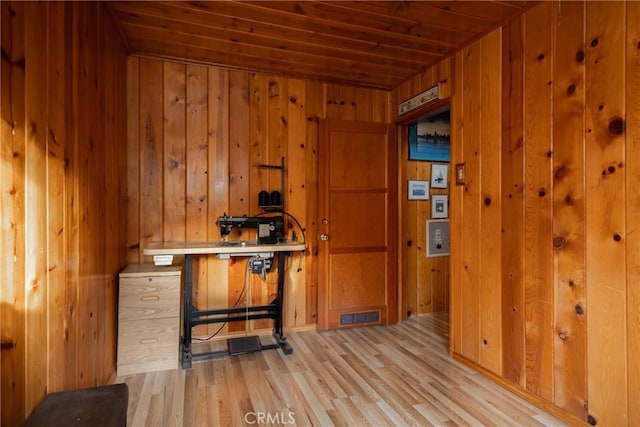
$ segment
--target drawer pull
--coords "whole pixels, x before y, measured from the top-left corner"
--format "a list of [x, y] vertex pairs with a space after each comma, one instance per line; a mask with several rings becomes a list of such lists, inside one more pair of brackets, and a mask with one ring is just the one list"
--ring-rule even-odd
[[139, 341], [141, 345], [142, 344], [149, 344], [158, 343], [158, 339], [156, 338], [150, 338], [148, 339], [142, 339]]
[[151, 296], [145, 296], [141, 297], [141, 300], [144, 301], [157, 301], [161, 298], [159, 296], [155, 295]]

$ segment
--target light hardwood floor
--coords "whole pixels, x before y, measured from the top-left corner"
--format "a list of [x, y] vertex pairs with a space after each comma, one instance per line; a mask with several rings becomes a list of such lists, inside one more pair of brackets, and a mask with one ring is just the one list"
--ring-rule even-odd
[[[128, 422], [130, 426], [228, 426], [253, 425], [342, 426], [460, 425], [481, 426], [560, 426], [564, 423], [490, 381], [480, 374], [451, 359], [448, 354], [448, 319], [446, 313], [416, 316], [396, 325], [321, 332], [309, 331], [289, 333], [287, 338], [294, 350], [293, 355], [285, 356], [278, 350], [269, 350], [255, 353], [194, 362], [193, 368], [118, 377], [115, 381], [129, 384]], [[225, 342], [217, 342], [214, 346], [226, 346]], [[263, 342], [269, 342], [271, 337], [262, 337]]]

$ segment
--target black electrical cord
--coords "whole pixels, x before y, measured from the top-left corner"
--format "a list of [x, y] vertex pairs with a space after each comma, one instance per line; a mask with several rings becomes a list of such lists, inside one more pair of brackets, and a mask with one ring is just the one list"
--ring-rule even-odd
[[[243, 296], [247, 287], [248, 278], [248, 274], [249, 260], [247, 260], [246, 264], [244, 280], [243, 287], [236, 301], [232, 306], [232, 308], [237, 307]], [[197, 341], [203, 342], [205, 341], [209, 341], [219, 334], [222, 330], [228, 323], [226, 320], [213, 334], [205, 338], [193, 337], [192, 340]]]

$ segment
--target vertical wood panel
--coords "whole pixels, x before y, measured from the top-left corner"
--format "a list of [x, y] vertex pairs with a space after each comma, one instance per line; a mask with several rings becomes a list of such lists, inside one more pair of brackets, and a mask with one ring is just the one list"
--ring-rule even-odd
[[341, 104], [345, 104], [341, 94], [341, 86], [336, 84], [331, 84], [327, 83], [323, 85], [325, 93], [323, 97], [325, 101], [326, 108], [325, 109], [326, 118], [335, 119], [340, 119], [342, 116], [342, 111]]
[[[229, 209], [229, 86], [229, 72], [213, 68], [208, 68], [208, 90], [207, 95], [208, 123], [208, 202], [207, 240], [215, 240], [221, 238], [216, 222], [219, 216], [226, 212], [231, 213]], [[206, 282], [208, 287], [208, 308], [212, 309], [226, 306], [229, 300], [228, 293], [228, 262], [212, 256], [207, 258], [207, 270], [210, 280]], [[212, 325], [209, 330], [210, 334], [217, 331], [220, 326]], [[220, 331], [225, 331], [229, 328], [225, 324]]]
[[186, 102], [186, 65], [170, 62], [164, 62], [163, 67], [163, 111], [162, 115], [163, 145], [163, 185], [162, 189], [163, 209], [163, 239], [170, 241], [184, 241], [185, 237], [186, 217], [186, 177], [185, 152], [186, 116], [185, 112]]
[[353, 101], [352, 101], [356, 106], [356, 120], [363, 121], [376, 121], [374, 117], [376, 105], [374, 103], [374, 90], [366, 88], [356, 88]]
[[477, 42], [462, 50], [462, 65], [465, 74], [462, 83], [462, 92], [468, 95], [462, 106], [464, 132], [462, 146], [463, 151], [462, 156], [463, 161], [466, 165], [467, 180], [464, 190], [464, 217], [462, 221], [462, 235], [465, 239], [459, 247], [462, 265], [461, 285], [464, 290], [461, 296], [462, 332], [460, 350], [463, 355], [473, 361], [479, 363], [480, 347], [480, 309], [479, 305], [481, 288], [480, 275], [480, 235], [481, 225], [480, 221], [481, 173], [480, 165], [482, 120], [481, 113], [481, 44]]
[[[463, 52], [458, 52], [455, 56], [452, 65], [453, 74], [452, 91], [455, 95], [451, 98], [451, 164], [454, 168], [456, 164], [464, 162], [464, 153], [463, 142], [465, 138], [463, 123], [463, 104], [467, 101], [463, 88], [463, 81], [465, 77], [465, 71], [463, 67]], [[462, 354], [462, 337], [463, 316], [462, 309], [463, 293], [467, 291], [463, 286], [463, 267], [462, 247], [450, 251], [450, 264], [451, 268], [450, 281], [451, 294], [450, 299], [450, 314], [449, 349], [451, 353]], [[464, 201], [465, 186], [461, 185], [451, 186], [450, 195], [450, 245], [460, 245], [463, 241], [463, 214], [465, 206]]]
[[501, 253], [501, 124], [501, 69], [500, 65], [501, 53], [501, 30], [496, 30], [480, 40], [481, 54], [481, 116], [482, 120], [481, 135], [482, 145], [480, 163], [481, 172], [480, 193], [482, 206], [480, 212], [482, 227], [480, 234], [480, 276], [482, 280], [482, 289], [479, 300], [481, 317], [480, 326], [480, 362], [482, 366], [498, 374], [502, 373], [502, 343], [500, 313], [501, 315], [501, 258], [495, 255]]
[[552, 224], [551, 217], [552, 213], [551, 162], [552, 154], [551, 137], [551, 69], [552, 59], [550, 31], [540, 32], [540, 28], [552, 28], [552, 3], [547, 3], [529, 12], [525, 18], [525, 92], [524, 97], [525, 123], [525, 248], [527, 255], [525, 259], [525, 305], [526, 327], [525, 351], [526, 389], [550, 402], [553, 398], [553, 375], [552, 368], [553, 282]]
[[[141, 246], [147, 241], [163, 241], [162, 227], [163, 217], [163, 207], [162, 193], [163, 189], [163, 166], [162, 162], [163, 150], [163, 115], [162, 111], [163, 101], [163, 94], [157, 89], [163, 87], [163, 70], [162, 63], [147, 59], [140, 59], [139, 67], [140, 77], [139, 97], [140, 119], [140, 143], [140, 215], [139, 219], [141, 236], [140, 242]], [[141, 257], [142, 261], [146, 263], [153, 261], [148, 257]]]
[[26, 306], [30, 308], [26, 313], [25, 342], [27, 357], [38, 355], [45, 356], [31, 359], [26, 366], [25, 374], [26, 382], [26, 408], [33, 408], [46, 393], [47, 381], [47, 367], [46, 358], [48, 351], [46, 331], [47, 327], [47, 294], [46, 256], [46, 221], [40, 217], [42, 211], [47, 209], [46, 178], [47, 126], [47, 78], [40, 73], [47, 68], [47, 20], [46, 5], [34, 2], [25, 4], [25, 28], [29, 29], [25, 34], [25, 56], [30, 59], [25, 74], [26, 121], [27, 125], [25, 155], [25, 175], [27, 179], [25, 189], [25, 252], [26, 262], [25, 266]]
[[640, 340], [640, 270], [640, 234], [637, 230], [640, 226], [640, 163], [640, 95], [640, 48], [640, 2], [627, 2], [626, 7], [626, 21], [627, 38], [626, 55], [627, 63], [626, 72], [627, 76], [626, 83], [626, 169], [626, 227], [627, 251], [626, 256], [627, 278], [627, 330], [628, 396], [628, 425], [640, 425], [640, 406], [633, 402], [640, 402]]
[[80, 229], [78, 236], [79, 257], [78, 276], [78, 375], [78, 385], [84, 387], [96, 385], [97, 358], [85, 358], [80, 356], [90, 349], [98, 346], [98, 305], [103, 302], [101, 277], [97, 274], [99, 260], [90, 254], [98, 253], [99, 235], [99, 216], [103, 207], [98, 194], [104, 195], [99, 183], [100, 178], [98, 164], [100, 146], [97, 143], [98, 128], [91, 121], [98, 115], [99, 107], [93, 100], [98, 99], [95, 53], [97, 46], [97, 34], [89, 29], [96, 26], [97, 4], [80, 3], [77, 9], [78, 30], [77, 34], [78, 46], [77, 52], [78, 74], [77, 85], [78, 95], [77, 138], [75, 142], [78, 146], [78, 197]]
[[502, 308], [503, 374], [505, 378], [524, 387], [524, 339], [525, 335], [524, 274], [524, 233], [523, 226], [524, 204], [523, 192], [524, 188], [523, 175], [524, 171], [523, 158], [524, 143], [523, 126], [523, 77], [524, 73], [523, 58], [524, 47], [523, 32], [523, 19], [519, 18], [511, 21], [503, 30], [502, 67], [502, 123], [503, 129], [502, 142], [502, 251]]
[[437, 78], [439, 86], [439, 95], [441, 99], [447, 98], [452, 96], [453, 90], [452, 91], [453, 85], [454, 76], [452, 72], [453, 67], [452, 65], [453, 59], [453, 55], [440, 61], [437, 65]]
[[[229, 135], [230, 140], [229, 153], [229, 215], [238, 215], [249, 214], [249, 189], [250, 173], [249, 168], [250, 154], [250, 136], [248, 123], [250, 119], [250, 96], [249, 75], [239, 72], [230, 72], [229, 103], [230, 108], [229, 117], [229, 127], [234, 130]], [[228, 306], [231, 307], [235, 305], [242, 306], [246, 298], [244, 286], [245, 280], [246, 260], [232, 258], [229, 262], [229, 273]], [[245, 330], [244, 322], [236, 322], [229, 325], [229, 331]], [[246, 239], [249, 232], [234, 233], [230, 238]]]
[[25, 329], [25, 240], [25, 165], [26, 161], [25, 96], [25, 15], [23, 2], [1, 2], [2, 31], [1, 42], [2, 48], [7, 55], [2, 55], [1, 72], [2, 103], [0, 108], [1, 118], [2, 143], [0, 147], [0, 228], [2, 235], [0, 242], [0, 279], [2, 283], [0, 287], [0, 322], [2, 345], [2, 354], [0, 360], [0, 366], [2, 377], [0, 395], [2, 402], [2, 410], [0, 414], [0, 425], [19, 425], [24, 418], [26, 404], [25, 393], [26, 349], [24, 345]]
[[79, 6], [76, 2], [67, 7], [68, 15], [65, 23], [69, 24], [70, 31], [67, 35], [68, 44], [71, 39], [71, 58], [67, 64], [67, 74], [71, 80], [67, 83], [69, 96], [69, 108], [67, 112], [68, 138], [69, 142], [65, 148], [65, 158], [67, 174], [66, 196], [66, 212], [65, 225], [67, 233], [67, 264], [74, 267], [68, 267], [66, 296], [67, 312], [67, 336], [69, 352], [64, 365], [68, 373], [66, 379], [68, 388], [79, 388], [79, 362], [80, 358], [79, 345], [80, 341], [79, 308], [80, 273], [79, 268], [81, 255], [80, 246], [80, 223], [81, 219], [80, 206], [80, 147], [78, 143], [80, 107], [79, 72], [78, 38], [76, 34], [79, 30]]
[[[286, 173], [287, 187], [286, 192], [287, 201], [286, 210], [299, 221], [304, 229], [307, 220], [306, 201], [312, 195], [307, 189], [307, 162], [306, 127], [306, 90], [304, 81], [291, 79], [287, 86], [285, 104], [286, 112], [287, 150], [287, 168]], [[287, 288], [284, 317], [285, 324], [290, 326], [305, 325], [307, 317], [306, 310], [305, 273], [306, 265], [301, 254], [294, 254], [288, 259]], [[291, 232], [295, 231], [299, 242], [303, 239], [301, 232], [291, 218], [285, 217], [285, 223], [289, 223], [288, 238], [292, 237]]]
[[318, 223], [318, 141], [319, 135], [318, 122], [320, 118], [325, 116], [324, 107], [323, 84], [316, 82], [305, 82], [306, 140], [307, 151], [305, 160], [306, 168], [305, 184], [307, 189], [306, 208], [307, 214], [304, 225], [307, 242], [307, 250], [305, 259], [306, 271], [305, 277], [306, 323], [312, 324], [317, 322], [318, 277], [317, 248], [317, 237], [322, 226]]
[[589, 414], [601, 425], [623, 425], [627, 423], [627, 359], [624, 350], [627, 346], [626, 310], [625, 191], [624, 180], [626, 159], [624, 150], [625, 76], [624, 72], [625, 48], [624, 37], [625, 3], [586, 3], [586, 103], [586, 247], [599, 249], [587, 251], [586, 261], [587, 299], [588, 304], [587, 329]]
[[141, 138], [139, 89], [140, 85], [140, 60], [136, 57], [127, 57], [127, 64], [127, 147], [126, 151], [127, 171], [127, 224], [126, 228], [127, 238], [127, 263], [132, 264], [140, 262], [142, 248], [140, 244], [140, 212], [141, 208], [140, 201], [141, 170], [140, 145]]
[[49, 346], [50, 354], [48, 362], [55, 368], [50, 370], [48, 392], [64, 390], [65, 384], [65, 361], [69, 350], [68, 343], [64, 338], [67, 331], [65, 305], [66, 284], [65, 251], [66, 232], [65, 225], [65, 151], [67, 144], [65, 115], [66, 109], [66, 75], [65, 26], [58, 24], [65, 22], [65, 3], [46, 3], [51, 25], [48, 41], [49, 62], [47, 79], [49, 83], [48, 110], [49, 120], [48, 124], [47, 165], [47, 197], [48, 201], [47, 214], [48, 237], [47, 252], [47, 266], [49, 285]]
[[[416, 285], [417, 301], [416, 314], [433, 312], [433, 287], [435, 266], [438, 262], [438, 258], [426, 258], [426, 221], [431, 218], [431, 200], [428, 201], [420, 201], [414, 202], [417, 208], [416, 217], [412, 219], [415, 223], [415, 239], [416, 249], [415, 253], [417, 270]], [[431, 177], [431, 168], [434, 164], [427, 162], [417, 162], [417, 180], [430, 181]]]
[[[261, 164], [270, 164], [270, 144], [276, 145], [277, 141], [269, 141], [270, 123], [270, 94], [269, 81], [266, 75], [251, 73], [249, 78], [250, 98], [249, 129], [249, 191], [247, 195], [249, 210], [245, 212], [238, 212], [233, 214], [247, 215], [252, 216], [259, 212], [257, 197], [250, 197], [255, 194], [262, 190], [268, 191], [279, 190], [279, 185], [273, 186], [269, 181], [270, 169], [260, 167]], [[268, 275], [268, 281], [262, 281], [260, 276], [251, 274], [248, 279], [249, 281], [247, 298], [250, 305], [260, 305], [268, 303], [268, 283], [273, 281], [273, 275]], [[250, 329], [267, 328], [270, 322], [264, 319], [251, 321]], [[276, 79], [273, 79], [274, 85], [274, 96], [277, 108], [278, 104], [280, 87]], [[251, 231], [252, 238], [255, 238], [255, 232]]]
[[584, 218], [584, 158], [583, 154], [584, 134], [584, 61], [578, 52], [584, 52], [584, 3], [572, 2], [555, 7], [556, 20], [561, 24], [556, 27], [554, 50], [553, 159], [553, 210], [554, 218], [553, 231], [554, 239], [555, 289], [554, 388], [555, 404], [582, 419], [586, 419], [585, 403], [587, 399], [586, 380], [586, 341], [585, 318], [586, 304], [584, 266], [585, 249]]
[[356, 88], [347, 86], [341, 86], [340, 89], [340, 118], [347, 120], [357, 120], [358, 118], [359, 108], [358, 103], [356, 100]]
[[[207, 203], [208, 184], [207, 127], [208, 94], [207, 90], [208, 82], [207, 68], [189, 65], [179, 71], [186, 72], [185, 81], [186, 88], [185, 97], [185, 111], [181, 113], [186, 116], [185, 123], [185, 163], [184, 167], [185, 199], [182, 204], [185, 211], [185, 240], [190, 241], [207, 241], [208, 216]], [[194, 264], [194, 281], [197, 285], [194, 295], [198, 297], [194, 301], [197, 307], [203, 309], [208, 308], [209, 299], [208, 290], [208, 262], [206, 257], [198, 257]], [[200, 326], [194, 329], [194, 333], [206, 333], [207, 326]], [[181, 110], [174, 113], [180, 114]]]
[[105, 371], [111, 373], [116, 362], [115, 349], [117, 345], [117, 304], [118, 282], [117, 274], [127, 260], [123, 245], [126, 241], [126, 210], [126, 182], [123, 178], [127, 166], [126, 157], [126, 133], [124, 112], [126, 112], [126, 67], [125, 61], [114, 61], [120, 53], [120, 41], [118, 37], [111, 37], [111, 17], [105, 7], [99, 7], [100, 36], [105, 46], [104, 53], [100, 55], [103, 65], [99, 70], [102, 77], [100, 96], [104, 101], [104, 111], [105, 123], [103, 127], [102, 140], [112, 142], [105, 145], [104, 168], [105, 184], [107, 188], [105, 206], [104, 246], [105, 262], [104, 267], [106, 286], [106, 306], [110, 308], [105, 311], [103, 325], [105, 331], [104, 352], [100, 367], [100, 384]]
[[[91, 161], [91, 169], [96, 176], [96, 186], [91, 193], [91, 206], [98, 209], [93, 214], [92, 229], [94, 233], [91, 253], [104, 255], [94, 257], [93, 274], [95, 279], [91, 283], [93, 291], [91, 292], [92, 310], [89, 314], [91, 321], [95, 339], [93, 347], [99, 354], [105, 354], [107, 350], [107, 340], [114, 325], [108, 324], [109, 315], [105, 311], [104, 316], [98, 316], [100, 304], [109, 304], [109, 279], [105, 273], [107, 239], [105, 231], [105, 226], [108, 209], [107, 199], [111, 200], [113, 186], [107, 186], [106, 161], [107, 146], [99, 142], [104, 140], [104, 130], [108, 125], [108, 118], [105, 111], [106, 101], [103, 95], [105, 80], [103, 73], [105, 66], [102, 55], [97, 54], [105, 52], [104, 33], [101, 29], [103, 15], [101, 14], [102, 8], [98, 6], [94, 9], [90, 8], [90, 16], [97, 30], [94, 36], [89, 37], [90, 47], [88, 56], [91, 70], [90, 76], [94, 83], [90, 94], [96, 99], [95, 106], [91, 109], [94, 119], [94, 125], [90, 135], [95, 144]], [[89, 380], [86, 384], [100, 384], [104, 359], [96, 359], [92, 366], [92, 372]]]
[[[290, 125], [288, 114], [288, 105], [295, 97], [288, 94], [288, 79], [265, 76], [267, 84], [265, 92], [267, 111], [265, 119], [266, 129], [267, 157], [265, 163], [272, 165], [280, 165], [285, 158], [285, 178], [283, 183], [280, 169], [265, 169], [268, 180], [267, 189], [280, 191], [286, 210], [291, 209], [291, 196], [287, 189], [288, 181], [296, 175], [291, 175], [292, 160], [289, 155], [288, 144], [288, 129]], [[275, 298], [277, 290], [277, 273], [273, 268], [266, 281], [260, 284], [261, 296], [260, 303], [268, 303]], [[255, 323], [263, 328], [268, 328], [272, 322], [266, 319]], [[295, 286], [293, 282], [289, 282], [291, 290]], [[287, 218], [285, 218], [285, 229], [287, 229]], [[252, 198], [257, 202], [257, 196]], [[257, 213], [263, 209], [257, 209]], [[255, 190], [252, 194], [256, 194]]]

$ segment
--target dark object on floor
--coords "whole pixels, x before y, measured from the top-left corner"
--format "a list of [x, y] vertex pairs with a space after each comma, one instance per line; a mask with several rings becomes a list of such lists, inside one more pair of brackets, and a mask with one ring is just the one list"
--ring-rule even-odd
[[27, 420], [25, 427], [50, 426], [62, 427], [71, 426], [78, 427], [82, 426], [95, 427], [123, 427], [127, 425], [128, 388], [126, 384], [112, 384], [98, 387], [52, 393], [47, 395]]
[[228, 346], [228, 351], [230, 355], [235, 355], [253, 352], [257, 351], [261, 351], [262, 347], [260, 340], [258, 336], [246, 336], [248, 337], [231, 338], [227, 340]]

